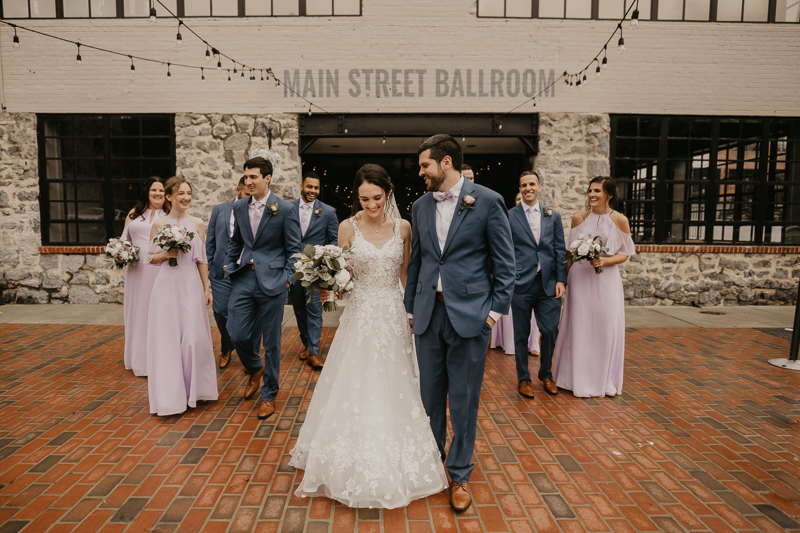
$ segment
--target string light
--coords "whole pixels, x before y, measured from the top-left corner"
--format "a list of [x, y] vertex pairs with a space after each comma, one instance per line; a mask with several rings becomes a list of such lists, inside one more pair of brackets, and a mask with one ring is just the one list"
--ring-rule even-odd
[[584, 70], [583, 79], [582, 77], [583, 82], [583, 86], [584, 85], [588, 84], [588, 80], [585, 72]]
[[600, 77], [601, 75], [601, 71], [600, 62], [596, 56], [594, 60], [596, 63], [597, 61], [597, 65], [595, 73], [596, 77]]
[[382, 140], [382, 144], [386, 144], [386, 137], [384, 136]]
[[178, 25], [178, 30], [176, 40], [176, 44], [179, 48], [182, 44], [182, 36], [180, 32], [180, 28], [183, 23], [183, 22], [179, 20]]
[[462, 134], [462, 143], [467, 141], [466, 140], [466, 139], [464, 134]]
[[601, 65], [603, 69], [607, 69], [608, 68], [607, 51], [607, 45], [605, 45], [604, 48], [604, 56], [602, 60]]
[[261, 82], [263, 83], [265, 80], [264, 76], [263, 69], [260, 70], [261, 74]]
[[625, 48], [624, 39], [622, 35], [622, 25], [620, 24], [619, 23], [618, 27], [620, 31], [620, 37], [618, 41], [618, 50], [620, 54], [624, 52]]
[[228, 73], [228, 77], [227, 81], [230, 82], [231, 82], [230, 69], [227, 69]]
[[217, 70], [220, 71], [221, 71], [222, 67], [221, 62], [222, 61], [218, 59], [217, 66]]
[[14, 49], [19, 49], [20, 45], [20, 41], [18, 36], [17, 33], [17, 29], [18, 28], [14, 27], [13, 46]]
[[312, 116], [312, 110], [310, 105], [308, 111], [308, 116]]
[[169, 63], [167, 63], [167, 75], [168, 81], [171, 81], [172, 77], [171, 76], [170, 68], [171, 64]]
[[134, 64], [133, 57], [129, 55], [129, 57], [131, 61], [131, 65], [130, 70], [131, 70], [131, 74], [134, 74], [135, 72], [135, 68]]
[[156, 25], [157, 23], [157, 15], [155, 7], [155, 4], [151, 1], [151, 5], [150, 10], [149, 21], [151, 25]]
[[81, 66], [82, 64], [82, 60], [80, 52], [80, 48], [81, 44], [79, 43], [77, 43], [77, 50], [78, 50], [76, 58], [76, 62], [77, 66]]
[[639, 22], [639, 15], [638, 4], [639, 4], [638, 0], [636, 2], [636, 6], [632, 14], [630, 24], [630, 29], [633, 30], [637, 29]]
[[205, 83], [204, 70], [201, 66], [201, 82], [204, 83]]
[[210, 61], [211, 57], [210, 47], [207, 44], [207, 49], [205, 55], [205, 59], [207, 62]]

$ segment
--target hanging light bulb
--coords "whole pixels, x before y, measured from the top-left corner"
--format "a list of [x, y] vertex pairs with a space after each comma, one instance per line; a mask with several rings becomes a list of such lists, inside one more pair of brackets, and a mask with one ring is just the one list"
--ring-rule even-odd
[[76, 62], [77, 66], [81, 66], [82, 62], [82, 60], [80, 52], [80, 48], [81, 44], [79, 43], [77, 43], [77, 48], [78, 50], [76, 58]]
[[630, 22], [630, 29], [634, 30], [638, 27], [639, 21], [639, 20], [638, 0], [635, 8], [632, 14]]
[[466, 141], [465, 135], [462, 134], [462, 143]]
[[204, 83], [205, 83], [204, 70], [202, 66], [201, 68], [201, 82]]
[[386, 137], [384, 136], [382, 140], [382, 144], [386, 144]]
[[180, 28], [183, 23], [184, 22], [180, 21], [179, 22], [178, 30], [176, 40], [176, 44], [179, 48], [182, 44], [182, 36], [180, 32]]
[[233, 71], [234, 77], [237, 73], [236, 64], [234, 61], [234, 67]]
[[172, 64], [168, 63], [167, 62], [168, 70], [167, 75], [168, 81], [171, 81], [172, 77], [171, 78], [170, 65]]
[[152, 25], [156, 25], [157, 21], [157, 17], [156, 8], [155, 10], [154, 4], [151, 3], [149, 19], [150, 24]]
[[624, 39], [622, 35], [622, 27], [619, 23], [618, 27], [620, 31], [620, 37], [618, 41], [618, 50], [620, 54], [624, 52], [625, 48]]
[[221, 71], [222, 67], [221, 62], [218, 58], [217, 66], [217, 70], [220, 71]]
[[536, 107], [537, 106], [535, 97], [533, 100], [533, 107]]
[[596, 77], [600, 77], [601, 73], [600, 60], [599, 62], [598, 58], [596, 58], [593, 60], [597, 62], [597, 66], [595, 72]]
[[230, 69], [226, 70], [228, 71], [228, 80], [226, 81], [231, 82]]
[[589, 80], [588, 80], [584, 70], [583, 79], [582, 77], [583, 85], [585, 85], [587, 84]]
[[18, 36], [17, 33], [17, 29], [15, 25], [14, 29], [13, 44], [13, 48], [15, 49], [19, 49], [20, 45], [20, 41]]
[[129, 57], [131, 61], [131, 66], [130, 68], [132, 76], [135, 72], [135, 68], [132, 56], [129, 56]]
[[498, 127], [499, 130], [502, 130], [503, 129], [503, 125], [501, 124], [499, 124]]
[[580, 76], [578, 76], [578, 79], [576, 85], [579, 90], [582, 87], [581, 82]]
[[607, 45], [605, 45], [604, 48], [604, 56], [602, 60], [601, 65], [603, 69], [607, 69], [608, 68], [607, 51]]
[[348, 134], [348, 128], [345, 127], [344, 132], [346, 134]]
[[261, 82], [263, 83], [265, 80], [264, 76], [263, 69], [261, 69]]
[[243, 78], [245, 77], [244, 66], [243, 67], [241, 70], [241, 76], [239, 77]]
[[210, 61], [211, 57], [211, 54], [210, 49], [207, 45], [207, 49], [205, 55], [205, 59], [207, 62]]
[[308, 116], [312, 116], [312, 110], [310, 105], [309, 104]]

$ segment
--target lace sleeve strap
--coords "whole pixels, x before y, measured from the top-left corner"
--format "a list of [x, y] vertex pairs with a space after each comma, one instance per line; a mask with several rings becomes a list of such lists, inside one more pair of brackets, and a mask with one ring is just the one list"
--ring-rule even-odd
[[351, 216], [349, 219], [350, 223], [353, 228], [355, 236], [357, 236], [361, 235], [361, 233], [356, 223], [356, 216]]

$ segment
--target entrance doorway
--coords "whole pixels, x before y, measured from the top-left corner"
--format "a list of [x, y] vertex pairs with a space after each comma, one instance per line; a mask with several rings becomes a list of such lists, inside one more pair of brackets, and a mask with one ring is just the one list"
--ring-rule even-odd
[[[335, 208], [340, 221], [348, 217], [355, 197], [352, 190], [352, 184], [358, 169], [366, 163], [378, 164], [386, 169], [395, 186], [396, 199], [402, 216], [410, 221], [412, 203], [426, 192], [423, 179], [419, 177], [417, 148], [425, 138], [438, 132], [447, 131], [461, 144], [465, 163], [472, 167], [476, 182], [494, 190], [504, 197], [507, 207], [513, 207], [518, 188], [518, 177], [523, 170], [531, 167], [531, 156], [536, 155], [538, 119], [537, 115], [511, 115], [496, 121], [491, 115], [369, 115], [359, 116], [347, 115], [340, 118], [328, 116], [300, 118], [302, 172], [315, 171], [322, 179], [321, 200]], [[386, 135], [375, 135], [376, 130]]]

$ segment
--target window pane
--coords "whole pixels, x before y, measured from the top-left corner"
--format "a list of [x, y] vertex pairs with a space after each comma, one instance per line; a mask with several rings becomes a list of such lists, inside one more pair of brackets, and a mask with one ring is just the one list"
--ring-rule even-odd
[[55, 0], [31, 0], [31, 18], [55, 18], [56, 16]]
[[599, 0], [598, 13], [598, 17], [601, 19], [611, 19], [620, 20], [624, 14], [625, 8], [625, 4], [624, 0]]
[[332, 7], [333, 0], [306, 0], [306, 14], [311, 16], [318, 15], [332, 15], [333, 5]]
[[545, 2], [540, 2], [539, 7], [539, 18], [564, 18], [564, 0], [549, 0]]
[[78, 225], [79, 238], [81, 243], [103, 243], [107, 240], [106, 236], [105, 225], [101, 223], [84, 223]]
[[273, 0], [273, 7], [274, 15], [279, 16], [295, 16], [299, 15], [299, 0]]
[[238, 0], [212, 0], [212, 16], [238, 16]]
[[532, 17], [532, 4], [531, 0], [506, 0], [506, 16], [514, 18], [528, 18]]
[[185, 16], [207, 17], [211, 15], [211, 0], [184, 0], [184, 12]]
[[343, 15], [360, 15], [361, 5], [361, 0], [334, 0], [334, 15], [340, 16]]
[[587, 19], [591, 18], [591, 0], [567, 0], [566, 13], [566, 18], [573, 19]]
[[768, 19], [769, 0], [745, 0], [744, 7], [744, 14], [743, 21], [767, 21]]
[[505, 15], [504, 8], [505, 10], [505, 0], [479, 0], [479, 6], [478, 4], [479, 13], [478, 15], [482, 17], [504, 17]]
[[89, 7], [88, 0], [63, 0], [64, 14], [64, 18], [76, 17], [89, 18]]
[[685, 15], [684, 20], [708, 21], [710, 14], [710, 0], [686, 0], [685, 5]]
[[683, 10], [683, 0], [660, 0], [658, 4], [658, 20], [682, 20]]
[[777, 0], [776, 18], [776, 22], [800, 22], [800, 2], [797, 0]]
[[116, 0], [91, 0], [91, 16], [94, 18], [99, 18], [116, 17]]
[[717, 3], [717, 21], [741, 21], [742, 17], [742, 0], [726, 0]]
[[5, 18], [26, 18], [29, 16], [28, 9], [28, 0], [3, 0], [3, 9]]
[[124, 0], [124, 17], [149, 17], [149, 4], [148, 0]]
[[141, 118], [142, 126], [142, 136], [167, 136], [171, 137], [174, 133], [170, 127], [170, 119], [166, 116], [150, 116]]
[[267, 16], [271, 15], [271, 0], [246, 0], [245, 5], [245, 16]]

